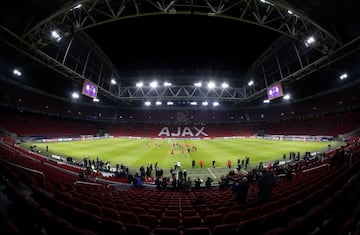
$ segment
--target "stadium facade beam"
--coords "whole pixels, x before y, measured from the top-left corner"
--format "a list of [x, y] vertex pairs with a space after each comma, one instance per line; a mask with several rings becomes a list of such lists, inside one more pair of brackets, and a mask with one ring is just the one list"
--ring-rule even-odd
[[65, 37], [77, 32], [106, 23], [118, 20], [135, 17], [151, 15], [172, 14], [184, 14], [205, 15], [213, 17], [220, 17], [249, 23], [275, 31], [287, 36], [295, 40], [304, 42], [309, 35], [313, 35], [316, 39], [316, 43], [312, 47], [325, 53], [341, 45], [341, 41], [306, 16], [286, 5], [277, 1], [257, 0], [243, 0], [237, 1], [233, 0], [223, 1], [197, 1], [194, 5], [194, 1], [178, 0], [164, 0], [160, 2], [155, 0], [146, 0], [142, 1], [130, 0], [115, 1], [89, 0], [84, 0], [73, 4], [67, 4], [61, 9], [42, 21], [25, 31], [22, 38], [29, 42], [36, 48], [40, 48], [54, 42], [51, 32], [56, 29], [61, 37]]
[[182, 86], [174, 86], [170, 87], [158, 87], [154, 88], [150, 87], [120, 87], [120, 89], [118, 97], [123, 100], [163, 100], [189, 100], [228, 101], [232, 101], [245, 99], [244, 93], [242, 88], [234, 88], [230, 87], [226, 88], [216, 88], [210, 89], [206, 87]]

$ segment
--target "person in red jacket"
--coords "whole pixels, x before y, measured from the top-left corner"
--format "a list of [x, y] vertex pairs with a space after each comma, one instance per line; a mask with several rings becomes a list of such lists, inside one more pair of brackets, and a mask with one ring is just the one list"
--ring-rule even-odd
[[204, 160], [200, 160], [200, 162], [199, 163], [201, 168], [202, 168], [204, 164]]
[[229, 159], [227, 162], [227, 166], [230, 170], [231, 166], [231, 161]]

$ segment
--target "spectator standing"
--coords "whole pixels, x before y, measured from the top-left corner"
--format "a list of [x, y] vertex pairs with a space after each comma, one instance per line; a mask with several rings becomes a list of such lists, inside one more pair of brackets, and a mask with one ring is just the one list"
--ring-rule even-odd
[[191, 179], [189, 176], [186, 182], [186, 191], [189, 192], [191, 191], [192, 185]]
[[197, 177], [194, 182], [195, 184], [195, 189], [200, 189], [201, 187], [202, 180], [198, 177]]
[[208, 190], [209, 189], [211, 188], [211, 184], [213, 181], [214, 180], [209, 177], [207, 177], [207, 180], [205, 182], [205, 186]]
[[246, 156], [245, 163], [245, 168], [246, 170], [249, 164], [249, 156]]
[[240, 204], [245, 203], [247, 200], [248, 191], [250, 186], [248, 182], [248, 181], [247, 177], [242, 177], [242, 178], [237, 180], [237, 181], [232, 187], [232, 189], [235, 195], [235, 201]]
[[262, 173], [262, 175], [259, 180], [257, 185], [259, 190], [258, 198], [261, 203], [265, 203], [269, 201], [270, 201], [271, 197], [272, 189], [276, 186], [276, 182], [274, 177], [271, 172], [266, 171], [268, 170], [263, 170]]

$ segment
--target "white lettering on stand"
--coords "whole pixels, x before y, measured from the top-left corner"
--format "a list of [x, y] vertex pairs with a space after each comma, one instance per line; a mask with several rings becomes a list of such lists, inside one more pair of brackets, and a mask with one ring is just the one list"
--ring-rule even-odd
[[[195, 136], [197, 137], [201, 135], [204, 136], [208, 136], [208, 134], [204, 131], [205, 129], [205, 127], [201, 127], [200, 129], [196, 127], [192, 127], [192, 129], [191, 128], [189, 127], [185, 127], [182, 129], [181, 127], [177, 127], [176, 132], [171, 132], [169, 128], [170, 127], [163, 127], [159, 133], [158, 134], [159, 138], [160, 137], [164, 135], [168, 137], [172, 136], [173, 137], [179, 137], [179, 136], [183, 137], [188, 136], [192, 137]], [[195, 135], [192, 130], [193, 129], [194, 131], [195, 129], [196, 133]]]

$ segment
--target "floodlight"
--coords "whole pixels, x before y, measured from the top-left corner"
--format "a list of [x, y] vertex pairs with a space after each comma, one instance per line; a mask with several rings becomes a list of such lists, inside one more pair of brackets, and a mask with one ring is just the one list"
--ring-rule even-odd
[[248, 83], [248, 86], [252, 86], [254, 83], [253, 79], [252, 81], [251, 79]]
[[150, 83], [150, 87], [155, 88], [159, 85], [158, 84], [156, 81], [154, 81]]
[[313, 36], [311, 36], [307, 38], [305, 42], [306, 47], [308, 47], [308, 46], [313, 44], [317, 41], [316, 40]]
[[261, 0], [259, 1], [263, 3], [266, 4], [273, 6], [274, 4], [269, 1], [265, 0]]
[[289, 9], [287, 12], [288, 12], [288, 14], [292, 15], [293, 13], [293, 11]]
[[347, 73], [343, 73], [345, 74], [342, 74], [339, 78], [342, 80], [348, 77]]
[[116, 80], [115, 79], [111, 79], [111, 84], [114, 85], [116, 84]]
[[100, 101], [98, 98], [94, 98], [93, 101], [93, 102], [97, 102], [96, 103]]
[[222, 88], [228, 88], [230, 86], [226, 83], [223, 83], [221, 84]]
[[190, 105], [194, 105], [193, 106], [198, 104], [196, 103], [198, 102], [190, 102]]
[[62, 38], [59, 33], [55, 30], [54, 30], [52, 31], [51, 32], [51, 37], [54, 38], [58, 43]]
[[82, 4], [78, 4], [73, 7], [69, 9], [71, 10], [69, 11], [72, 11], [76, 9], [78, 9], [82, 7]]
[[167, 86], [171, 86], [172, 84], [173, 83], [166, 82], [165, 81], [163, 85], [167, 87]]
[[214, 107], [219, 106], [219, 102], [215, 101], [214, 103], [213, 101], [213, 105]]
[[138, 82], [137, 84], [136, 82], [136, 87], [143, 87], [143, 82]]
[[206, 101], [202, 102], [203, 107], [204, 106], [207, 106], [209, 104], [207, 103], [209, 102]]
[[270, 100], [269, 99], [265, 99], [264, 98], [263, 103], [270, 103]]
[[168, 101], [167, 104], [168, 105], [172, 105], [175, 104], [171, 101]]
[[21, 76], [22, 74], [18, 69], [14, 69], [13, 72], [13, 74], [17, 76]]
[[73, 92], [72, 94], [72, 98], [76, 99], [79, 98], [79, 94], [77, 92]]
[[291, 98], [289, 94], [286, 94], [286, 96], [285, 94], [283, 98], [286, 100], [289, 100]]
[[150, 101], [146, 101], [144, 104], [147, 106], [150, 106], [151, 104], [151, 102]]
[[211, 89], [215, 87], [215, 83], [213, 82], [209, 82], [208, 84], [208, 88]]
[[197, 87], [201, 87], [202, 85], [202, 83], [200, 82], [194, 83], [194, 86]]
[[155, 105], [156, 103], [156, 106], [162, 105], [162, 102], [160, 101], [156, 101]]

